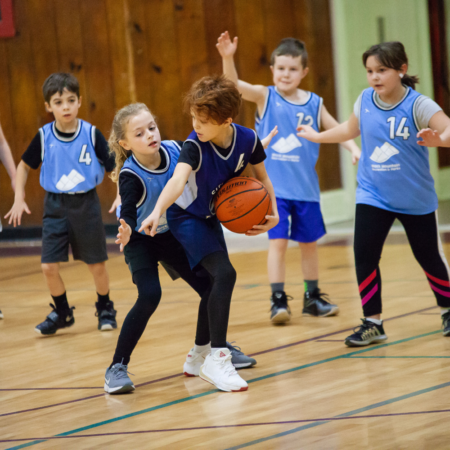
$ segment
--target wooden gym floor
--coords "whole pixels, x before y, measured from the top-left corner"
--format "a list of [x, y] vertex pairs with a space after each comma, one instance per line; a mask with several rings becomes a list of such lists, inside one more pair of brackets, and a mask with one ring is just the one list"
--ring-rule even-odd
[[[0, 448], [69, 449], [241, 449], [445, 449], [449, 449], [450, 339], [442, 337], [439, 311], [425, 278], [402, 234], [389, 239], [382, 257], [385, 330], [389, 337], [387, 344], [348, 349], [342, 341], [359, 322], [361, 315], [350, 237], [332, 239], [319, 247], [321, 287], [341, 309], [340, 315], [332, 318], [302, 317], [302, 282], [297, 248], [288, 249], [286, 292], [294, 297], [290, 304], [293, 316], [289, 325], [274, 327], [269, 320], [269, 292], [266, 274], [266, 251], [233, 253], [232, 260], [239, 275], [233, 298], [228, 338], [257, 359], [257, 366], [240, 372], [249, 383], [249, 390], [242, 393], [224, 393], [198, 378], [186, 378], [181, 373], [186, 354], [193, 344], [198, 302], [195, 294], [181, 281], [173, 282], [162, 272], [163, 299], [134, 353], [129, 367], [137, 389], [129, 395], [111, 396], [103, 392], [104, 373], [112, 358], [119, 331], [99, 333], [94, 311], [95, 294], [91, 277], [84, 264], [72, 262], [62, 265], [62, 275], [66, 283], [70, 304], [76, 306], [74, 326], [51, 337], [39, 337], [33, 329], [50, 312], [49, 297], [40, 269], [39, 255], [4, 257], [0, 259], [0, 308], [6, 317], [0, 323]], [[122, 255], [111, 252], [108, 264], [112, 295], [118, 314], [119, 328], [137, 296]], [[448, 257], [450, 247], [444, 244]]]

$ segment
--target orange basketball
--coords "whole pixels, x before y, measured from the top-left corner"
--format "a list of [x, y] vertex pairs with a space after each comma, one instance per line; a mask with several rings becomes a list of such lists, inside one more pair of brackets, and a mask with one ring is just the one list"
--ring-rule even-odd
[[225, 183], [215, 195], [214, 202], [216, 214], [220, 222], [229, 230], [236, 233], [245, 233], [255, 225], [265, 224], [266, 220], [265, 216], [271, 213], [271, 200], [268, 192], [262, 183], [254, 178], [246, 177], [235, 177]]

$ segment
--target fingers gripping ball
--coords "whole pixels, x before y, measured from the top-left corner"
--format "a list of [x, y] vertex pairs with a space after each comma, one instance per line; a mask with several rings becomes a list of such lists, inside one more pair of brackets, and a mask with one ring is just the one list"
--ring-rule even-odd
[[245, 233], [255, 225], [265, 224], [266, 220], [265, 216], [271, 213], [272, 208], [269, 194], [263, 184], [254, 178], [246, 177], [237, 177], [231, 179], [223, 185], [217, 193], [214, 199], [215, 210], [218, 219], [229, 230], [236, 233]]

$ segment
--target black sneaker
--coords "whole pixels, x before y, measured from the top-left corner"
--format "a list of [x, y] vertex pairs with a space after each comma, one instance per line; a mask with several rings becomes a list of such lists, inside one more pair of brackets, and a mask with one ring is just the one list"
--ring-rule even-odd
[[303, 315], [307, 315], [319, 317], [323, 317], [337, 315], [339, 311], [339, 306], [329, 303], [327, 294], [320, 292], [320, 288], [317, 288], [313, 291], [306, 291], [304, 295], [304, 306], [302, 311]]
[[46, 335], [50, 335], [55, 334], [58, 329], [60, 329], [72, 326], [75, 322], [73, 314], [75, 307], [71, 307], [65, 310], [57, 310], [55, 306], [49, 303], [53, 310], [47, 317], [45, 321], [40, 324], [36, 326], [35, 331], [39, 334]]
[[448, 312], [442, 315], [443, 333], [444, 336], [450, 336], [450, 311], [448, 311]]
[[0, 309], [0, 319], [4, 319], [2, 318], [4, 317], [2, 312]]
[[97, 310], [95, 314], [98, 318], [98, 329], [101, 331], [105, 331], [115, 329], [117, 328], [116, 315], [117, 312], [114, 308], [114, 303], [109, 300], [104, 308], [100, 308], [97, 301], [96, 306]]
[[378, 325], [373, 322], [369, 321], [365, 319], [361, 319], [363, 323], [361, 326], [357, 327], [352, 331], [356, 332], [345, 339], [345, 344], [350, 347], [366, 346], [372, 343], [376, 343], [386, 341], [387, 337], [384, 331], [383, 325]]
[[288, 299], [291, 300], [292, 298], [291, 296], [287, 296], [284, 291], [277, 291], [272, 294], [271, 299], [271, 322], [278, 324], [289, 322], [291, 313], [290, 309], [287, 303]]

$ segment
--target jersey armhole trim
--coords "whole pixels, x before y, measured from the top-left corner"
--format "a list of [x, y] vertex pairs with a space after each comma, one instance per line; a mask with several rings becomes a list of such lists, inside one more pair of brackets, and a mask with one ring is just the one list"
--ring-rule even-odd
[[198, 168], [192, 171], [197, 172], [200, 170], [202, 163], [202, 150], [200, 145], [196, 141], [191, 139], [188, 139], [184, 142], [191, 142], [195, 144], [198, 147], [200, 159], [199, 158], [199, 163]]
[[419, 95], [414, 101], [412, 109], [413, 120], [417, 131], [418, 133], [420, 130], [419, 125], [417, 121], [416, 110], [417, 105], [417, 101], [423, 96], [421, 95]]
[[132, 169], [128, 168], [124, 168], [120, 171], [123, 172], [128, 172], [134, 175], [141, 181], [143, 188], [143, 195], [142, 195], [140, 200], [139, 201], [136, 205], [136, 208], [139, 208], [145, 202], [147, 195], [147, 191], [145, 183], [143, 179], [135, 172]]
[[318, 131], [321, 132], [319, 131], [323, 128], [321, 122], [321, 115], [323, 104], [323, 98], [321, 97], [319, 97], [319, 104], [317, 116], [317, 123]]
[[255, 141], [253, 146], [252, 153], [253, 154], [256, 148], [257, 142], [257, 138], [258, 140], [257, 134], [255, 130], [251, 130], [254, 132], [255, 137]]
[[45, 149], [45, 136], [43, 128], [40, 128], [39, 131], [40, 135], [41, 149], [41, 159], [42, 163], [44, 161]]
[[181, 148], [177, 141], [172, 140], [171, 142], [177, 147], [180, 152], [181, 150]]
[[91, 140], [93, 148], [95, 149], [96, 139], [95, 133], [96, 127], [92, 125], [91, 128]]
[[256, 115], [257, 123], [259, 123], [259, 121], [263, 120], [267, 111], [268, 107], [269, 98], [271, 94], [271, 91], [269, 87], [267, 87], [267, 94], [264, 105], [263, 110], [261, 116], [259, 116], [258, 109], [256, 111]]

